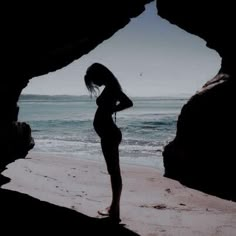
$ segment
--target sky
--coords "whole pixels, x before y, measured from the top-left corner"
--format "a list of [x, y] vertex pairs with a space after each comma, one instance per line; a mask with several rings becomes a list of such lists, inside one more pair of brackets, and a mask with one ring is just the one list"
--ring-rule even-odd
[[124, 91], [130, 96], [144, 97], [163, 96], [188, 96], [192, 95], [201, 88], [204, 83], [215, 76], [220, 67], [221, 59], [216, 51], [206, 47], [206, 42], [202, 39], [188, 33], [158, 16], [155, 2], [146, 5], [146, 9], [141, 15], [136, 18], [131, 19], [130, 23], [124, 28], [116, 32], [110, 39], [106, 40], [89, 53], [65, 67], [61, 69], [51, 73], [31, 79], [28, 85], [21, 93], [26, 94], [59, 95], [89, 95], [84, 83], [84, 75], [88, 66], [95, 62], [102, 63], [110, 69], [118, 79]]

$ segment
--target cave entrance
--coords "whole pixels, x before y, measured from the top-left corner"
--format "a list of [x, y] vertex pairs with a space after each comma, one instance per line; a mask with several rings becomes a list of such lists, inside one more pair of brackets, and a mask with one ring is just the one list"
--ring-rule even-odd
[[[95, 101], [83, 95], [88, 95], [84, 82], [83, 77], [88, 66], [94, 62], [99, 62], [107, 66], [118, 78], [125, 92], [134, 99], [134, 107], [117, 115], [118, 125], [123, 129], [124, 141], [121, 147], [121, 160], [138, 164], [152, 165], [162, 168], [162, 161], [161, 154], [163, 145], [175, 135], [176, 124], [177, 118], [182, 106], [190, 96], [196, 92], [204, 83], [216, 74], [220, 66], [220, 58], [216, 52], [206, 47], [205, 41], [182, 30], [157, 15], [155, 3], [153, 2], [146, 6], [146, 10], [138, 17], [134, 19], [124, 28], [120, 30], [109, 39], [105, 41], [88, 54], [64, 68], [55, 72], [32, 79], [23, 91], [20, 102], [20, 114], [19, 119], [26, 121], [31, 125], [36, 143], [33, 152], [47, 152], [74, 155], [76, 154], [94, 158], [100, 151], [99, 143], [92, 127], [92, 121], [95, 110]], [[90, 153], [87, 152], [89, 146]]]

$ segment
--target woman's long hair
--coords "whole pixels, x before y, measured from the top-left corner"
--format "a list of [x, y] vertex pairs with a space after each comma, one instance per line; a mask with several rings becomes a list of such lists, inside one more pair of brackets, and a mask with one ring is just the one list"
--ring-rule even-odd
[[96, 83], [97, 80], [103, 81], [103, 84], [110, 84], [113, 88], [118, 90], [122, 90], [122, 89], [117, 79], [114, 75], [108, 68], [103, 65], [99, 63], [94, 63], [90, 66], [89, 66], [86, 72], [86, 74], [84, 78], [85, 82], [87, 88], [91, 94], [92, 95], [97, 96], [99, 93], [99, 87]]

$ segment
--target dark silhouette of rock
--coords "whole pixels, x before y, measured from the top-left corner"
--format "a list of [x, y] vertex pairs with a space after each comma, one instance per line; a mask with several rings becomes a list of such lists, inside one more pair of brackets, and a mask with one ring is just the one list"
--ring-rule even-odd
[[184, 105], [178, 120], [176, 138], [166, 146], [163, 153], [165, 170], [165, 176], [175, 179], [190, 187], [224, 198], [236, 201], [236, 192], [235, 183], [236, 177], [235, 166], [236, 162], [235, 155], [235, 146], [234, 130], [236, 130], [236, 116], [234, 112], [236, 98], [235, 87], [235, 78], [224, 74], [220, 74], [210, 81]]
[[28, 124], [24, 122], [20, 122], [12, 121], [11, 123], [2, 127], [1, 140], [2, 147], [3, 147], [1, 155], [0, 164], [0, 172], [4, 169], [6, 165], [16, 160], [16, 159], [25, 158], [25, 157], [28, 153], [28, 151], [32, 149], [35, 145], [34, 140], [31, 135], [31, 129], [29, 125]]

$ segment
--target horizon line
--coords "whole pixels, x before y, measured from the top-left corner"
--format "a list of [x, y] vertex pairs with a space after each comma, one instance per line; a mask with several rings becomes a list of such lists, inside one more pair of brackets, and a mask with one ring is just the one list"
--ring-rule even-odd
[[[132, 96], [129, 97], [134, 98], [161, 98], [166, 97], [170, 98], [174, 97], [173, 98], [179, 97], [184, 98], [189, 98], [193, 96], [195, 94], [191, 94], [183, 93], [185, 94], [181, 93], [183, 94], [177, 94], [155, 95], [148, 96], [143, 95], [137, 96], [138, 95]], [[68, 97], [90, 97], [90, 95], [88, 94], [82, 94], [78, 95], [70, 94], [41, 94], [27, 93], [23, 93], [19, 96], [44, 96], [57, 97], [61, 96]]]

